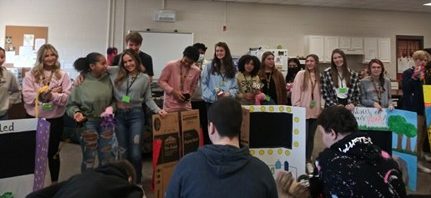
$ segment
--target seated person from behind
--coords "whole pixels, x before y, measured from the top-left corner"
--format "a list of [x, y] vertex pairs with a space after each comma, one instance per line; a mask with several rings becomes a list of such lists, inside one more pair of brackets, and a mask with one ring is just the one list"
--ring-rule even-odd
[[93, 170], [88, 170], [80, 174], [74, 176], [67, 180], [34, 192], [28, 195], [27, 198], [44, 198], [48, 197], [59, 198], [97, 198], [101, 197], [106, 198], [116, 198], [120, 197], [127, 198], [142, 198], [144, 194], [143, 190], [136, 185], [136, 174], [132, 165], [127, 160], [121, 160], [119, 161], [115, 161], [99, 167]]
[[[318, 126], [317, 129], [322, 135], [322, 141], [327, 148], [320, 153], [316, 161], [318, 177], [314, 176], [310, 178], [310, 192], [314, 197], [406, 197], [406, 190], [402, 178], [402, 174], [396, 162], [392, 159], [390, 155], [372, 143], [371, 139], [364, 134], [358, 132], [358, 125], [354, 116], [350, 111], [341, 106], [333, 106], [325, 109], [319, 116], [317, 122]], [[291, 184], [296, 182], [285, 173], [276, 178], [279, 182]], [[283, 190], [289, 191], [289, 186], [285, 184]]]
[[265, 163], [250, 155], [248, 147], [240, 147], [239, 142], [239, 137], [242, 119], [242, 109], [240, 103], [233, 98], [229, 97], [224, 97], [219, 99], [211, 105], [208, 111], [208, 133], [213, 145], [206, 145], [202, 147], [196, 152], [186, 155], [177, 165], [170, 182], [167, 192], [166, 197], [170, 198], [177, 197], [203, 197], [207, 198], [216, 197], [221, 197], [225, 198], [230, 197], [265, 198], [277, 197], [277, 191], [274, 179], [269, 169]]

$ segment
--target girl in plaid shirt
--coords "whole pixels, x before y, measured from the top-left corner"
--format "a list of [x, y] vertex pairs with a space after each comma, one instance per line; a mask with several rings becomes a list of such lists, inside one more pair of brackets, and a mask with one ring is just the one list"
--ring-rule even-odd
[[347, 66], [346, 55], [342, 50], [338, 49], [334, 49], [331, 56], [331, 67], [324, 70], [321, 77], [321, 91], [323, 98], [325, 102], [325, 107], [328, 107], [336, 105], [341, 105], [345, 106], [348, 110], [353, 110], [358, 103], [359, 105], [359, 81], [358, 74], [352, 70]]

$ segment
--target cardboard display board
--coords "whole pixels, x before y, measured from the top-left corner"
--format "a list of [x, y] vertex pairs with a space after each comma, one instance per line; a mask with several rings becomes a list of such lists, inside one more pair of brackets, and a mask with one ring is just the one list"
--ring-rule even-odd
[[189, 110], [191, 111], [186, 111], [180, 112], [181, 128], [181, 150], [182, 156], [184, 156], [189, 153], [194, 152], [199, 148], [199, 146], [203, 144], [203, 137], [200, 128], [199, 110]]
[[[281, 170], [288, 170], [292, 172], [293, 176], [297, 178], [305, 173], [305, 150], [306, 146], [305, 139], [306, 134], [305, 129], [305, 125], [306, 121], [305, 116], [305, 108], [279, 105], [271, 105], [267, 106], [243, 106], [246, 110], [243, 111], [243, 124], [241, 134], [241, 143], [250, 145], [251, 150], [251, 154], [266, 163], [271, 170], [275, 177], [276, 173]], [[264, 146], [259, 148], [254, 147], [253, 145]], [[253, 120], [254, 114], [259, 115]]]
[[[417, 113], [403, 110], [397, 110], [397, 109], [390, 111], [387, 109], [380, 110], [373, 108], [357, 107], [354, 111], [354, 115], [358, 122], [359, 130], [363, 130], [369, 133], [381, 133], [385, 131], [392, 131], [390, 148], [392, 151], [392, 156], [399, 159], [398, 160], [402, 166], [400, 167], [403, 171], [404, 177], [408, 180], [406, 184], [410, 191], [416, 191], [417, 169], [417, 156], [416, 158], [417, 150]], [[377, 139], [380, 136], [374, 136], [373, 143], [381, 147], [385, 150], [388, 149], [386, 145], [379, 145], [379, 142], [387, 143], [387, 140]]]
[[49, 130], [49, 123], [41, 119], [37, 130], [38, 120], [36, 119], [21, 119], [19, 120], [10, 120], [0, 121], [0, 156], [2, 156], [2, 161], [0, 164], [0, 194], [9, 193], [15, 197], [24, 197], [34, 190], [38, 189], [43, 185], [46, 167], [48, 142]]
[[189, 110], [191, 111], [175, 112], [169, 113], [164, 117], [157, 115], [153, 115], [153, 175], [154, 197], [159, 198], [163, 198], [169, 184], [170, 178], [175, 170], [175, 166], [182, 156], [195, 151], [203, 144], [203, 137], [200, 129], [199, 114], [199, 110]]
[[178, 116], [178, 113], [170, 113], [163, 117], [157, 115], [153, 115], [153, 151], [154, 191], [154, 197], [164, 197], [164, 193], [166, 189], [169, 182], [169, 179], [174, 169], [176, 164], [180, 157], [180, 139], [179, 135], [180, 131]]

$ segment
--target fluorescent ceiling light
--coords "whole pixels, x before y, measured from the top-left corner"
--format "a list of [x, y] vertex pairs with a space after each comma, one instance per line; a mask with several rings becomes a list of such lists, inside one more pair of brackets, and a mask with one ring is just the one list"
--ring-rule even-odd
[[431, 1], [430, 3], [422, 4], [425, 6], [431, 6]]

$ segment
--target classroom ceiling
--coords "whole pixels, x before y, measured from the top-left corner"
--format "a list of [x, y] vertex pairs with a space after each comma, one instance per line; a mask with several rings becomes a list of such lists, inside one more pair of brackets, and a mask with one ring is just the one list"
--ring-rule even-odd
[[431, 0], [197, 0], [200, 1], [212, 1], [229, 2], [248, 3], [271, 4], [293, 5], [304, 6], [327, 7], [347, 8], [364, 9], [384, 10], [399, 11], [424, 12], [431, 13], [431, 6], [422, 6], [426, 3], [431, 3]]

